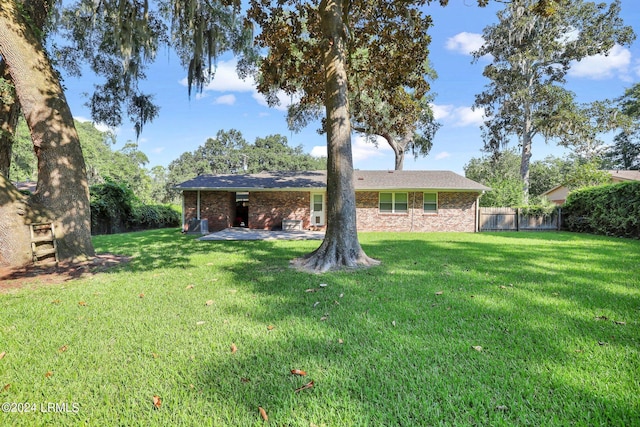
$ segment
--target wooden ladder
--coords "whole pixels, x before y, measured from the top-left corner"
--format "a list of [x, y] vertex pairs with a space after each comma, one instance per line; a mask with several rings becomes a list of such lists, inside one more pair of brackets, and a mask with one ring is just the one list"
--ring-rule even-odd
[[36, 263], [58, 263], [59, 259], [58, 260], [57, 244], [55, 236], [54, 223], [32, 223], [30, 228], [31, 232], [31, 242], [33, 262]]

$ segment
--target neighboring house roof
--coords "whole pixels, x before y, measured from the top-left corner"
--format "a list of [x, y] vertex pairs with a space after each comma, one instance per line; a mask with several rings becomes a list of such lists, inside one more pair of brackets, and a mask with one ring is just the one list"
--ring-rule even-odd
[[[263, 172], [258, 174], [228, 175], [202, 175], [175, 186], [181, 190], [222, 190], [226, 191], [275, 190], [309, 190], [326, 188], [326, 171], [308, 171], [306, 172]], [[356, 190], [421, 190], [466, 191], [481, 192], [490, 190], [490, 188], [450, 171], [388, 171], [354, 170], [354, 185]]]
[[611, 175], [614, 181], [640, 181], [640, 171], [636, 170], [608, 170], [607, 172]]
[[[606, 170], [611, 175], [613, 182], [630, 181], [640, 181], [640, 171], [634, 170]], [[568, 191], [565, 186], [561, 185], [552, 188], [541, 194], [544, 196], [548, 196], [560, 190], [562, 190], [566, 193], [562, 195], [565, 196]]]

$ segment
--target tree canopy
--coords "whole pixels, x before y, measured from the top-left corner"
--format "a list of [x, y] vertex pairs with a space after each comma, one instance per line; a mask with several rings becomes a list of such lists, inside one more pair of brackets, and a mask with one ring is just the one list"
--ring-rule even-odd
[[632, 28], [624, 24], [619, 16], [620, 1], [616, 0], [607, 6], [581, 0], [547, 1], [514, 0], [506, 3], [505, 8], [498, 13], [499, 23], [486, 27], [483, 32], [484, 45], [474, 53], [475, 60], [490, 54], [493, 62], [485, 68], [483, 73], [490, 81], [485, 91], [476, 96], [475, 106], [485, 110], [485, 146], [491, 150], [496, 150], [508, 143], [510, 135], [516, 136], [522, 148], [520, 173], [523, 183], [523, 193], [525, 201], [528, 197], [530, 184], [529, 169], [533, 139], [537, 134], [549, 139], [558, 139], [561, 144], [588, 143], [599, 130], [593, 125], [601, 122], [593, 119], [594, 108], [577, 106], [574, 94], [564, 89], [565, 77], [572, 63], [590, 55], [605, 54], [616, 44], [627, 45], [635, 38]]

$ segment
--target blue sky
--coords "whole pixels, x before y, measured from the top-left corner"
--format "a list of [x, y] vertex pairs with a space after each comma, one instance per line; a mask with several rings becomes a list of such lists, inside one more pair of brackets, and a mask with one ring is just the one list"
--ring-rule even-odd
[[[305, 152], [316, 154], [326, 152], [326, 136], [315, 133], [318, 126], [312, 125], [300, 133], [289, 132], [285, 122], [287, 97], [279, 108], [269, 108], [261, 95], [257, 94], [251, 81], [241, 81], [235, 73], [233, 58], [225, 56], [219, 60], [216, 76], [203, 92], [189, 99], [185, 82], [186, 73], [175, 56], [163, 48], [147, 74], [149, 79], [141, 85], [144, 91], [153, 93], [160, 108], [160, 115], [153, 123], [146, 125], [138, 142], [140, 148], [150, 159], [149, 168], [158, 165], [166, 166], [186, 151], [193, 151], [220, 130], [238, 129], [249, 143], [257, 138], [273, 134], [285, 134], [291, 146], [302, 145]], [[408, 154], [403, 167], [408, 170], [450, 170], [462, 174], [464, 165], [473, 157], [481, 156], [482, 141], [480, 126], [483, 112], [471, 110], [475, 94], [481, 92], [487, 81], [481, 74], [488, 61], [481, 60], [473, 65], [469, 52], [478, 48], [482, 42], [481, 34], [484, 26], [496, 22], [496, 12], [503, 6], [495, 1], [487, 8], [475, 7], [475, 0], [451, 0], [446, 8], [433, 4], [425, 9], [432, 17], [430, 57], [439, 78], [431, 84], [436, 95], [433, 107], [441, 127], [437, 134], [430, 155], [415, 160]], [[608, 56], [587, 58], [573, 66], [568, 77], [567, 88], [575, 92], [580, 102], [617, 97], [627, 88], [640, 80], [640, 40], [629, 47], [615, 46]], [[383, 143], [376, 148], [355, 133], [352, 140], [355, 169], [394, 169], [393, 152]], [[86, 105], [86, 93], [93, 91], [93, 76], [86, 75], [81, 78], [65, 77], [66, 93], [73, 115], [82, 121], [90, 116]], [[640, 33], [640, 2], [636, 0], [622, 0], [622, 17], [627, 25], [631, 25]], [[550, 154], [562, 156], [563, 150], [538, 138], [534, 141], [533, 160], [541, 159]], [[131, 123], [125, 123], [116, 131], [117, 139], [116, 149], [136, 138]]]

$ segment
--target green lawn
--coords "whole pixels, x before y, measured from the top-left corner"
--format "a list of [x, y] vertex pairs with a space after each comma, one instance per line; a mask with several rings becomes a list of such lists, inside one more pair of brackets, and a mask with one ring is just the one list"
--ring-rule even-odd
[[[36, 413], [0, 413], [0, 425], [247, 426], [264, 424], [257, 407], [264, 408], [272, 425], [285, 426], [583, 425], [640, 426], [640, 241], [565, 233], [436, 234], [364, 233], [359, 237], [367, 254], [381, 260], [382, 265], [368, 270], [312, 275], [290, 269], [287, 261], [317, 248], [319, 241], [199, 242], [172, 229], [94, 238], [97, 251], [134, 255], [129, 264], [89, 278], [58, 285], [36, 286], [1, 294], [0, 353], [0, 402], [36, 403]], [[292, 376], [290, 369], [306, 370], [307, 377]], [[313, 379], [314, 387], [294, 392]], [[154, 409], [153, 396], [160, 396], [161, 406]]]

